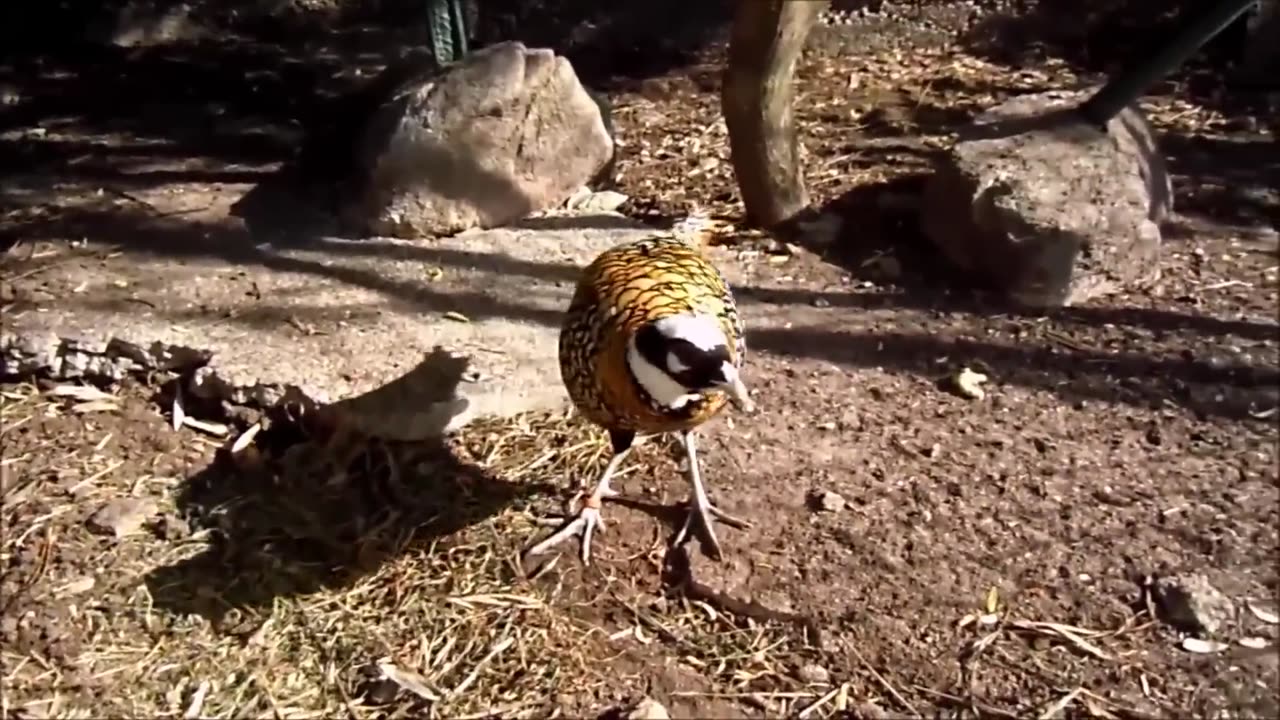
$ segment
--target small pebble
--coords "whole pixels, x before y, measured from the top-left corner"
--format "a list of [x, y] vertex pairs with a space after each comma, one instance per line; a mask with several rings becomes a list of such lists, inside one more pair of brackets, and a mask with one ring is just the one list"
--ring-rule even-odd
[[846, 507], [847, 501], [840, 495], [832, 491], [825, 491], [820, 494], [818, 504], [820, 509], [827, 512], [840, 512]]
[[91, 531], [101, 534], [110, 534], [118, 538], [122, 538], [138, 531], [157, 511], [156, 503], [152, 499], [134, 498], [121, 498], [107, 503], [90, 517], [86, 524]]
[[625, 716], [627, 720], [670, 720], [670, 716], [667, 710], [662, 704], [651, 698], [644, 698]]
[[162, 538], [169, 541], [179, 540], [187, 537], [192, 533], [189, 524], [183, 519], [173, 514], [166, 514], [161, 517], [159, 525], [159, 532]]
[[817, 664], [809, 663], [799, 667], [796, 674], [798, 679], [806, 683], [819, 684], [830, 684], [830, 674], [827, 669]]

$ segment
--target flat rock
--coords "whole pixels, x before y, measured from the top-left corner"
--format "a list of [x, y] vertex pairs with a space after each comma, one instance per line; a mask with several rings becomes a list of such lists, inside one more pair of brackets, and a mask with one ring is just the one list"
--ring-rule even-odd
[[109, 502], [88, 518], [86, 525], [93, 532], [106, 535], [111, 535], [119, 539], [138, 532], [142, 527], [157, 511], [157, 505], [153, 500], [144, 498], [120, 498]]
[[1018, 96], [980, 115], [937, 164], [925, 191], [921, 219], [922, 230], [952, 262], [976, 278], [1002, 288], [1015, 302], [1034, 307], [1061, 307], [1158, 280], [1158, 262], [1162, 239], [1159, 224], [1171, 210], [1171, 187], [1164, 161], [1155, 144], [1149, 124], [1136, 109], [1128, 108], [1110, 122], [1105, 133], [1061, 112], [1084, 99], [1093, 88]]
[[424, 245], [386, 238], [351, 241], [322, 238], [289, 248], [263, 244], [216, 256], [177, 257], [104, 246], [62, 247], [45, 271], [14, 282], [16, 301], [4, 309], [5, 332], [0, 340], [0, 374], [44, 372], [58, 378], [119, 378], [131, 372], [159, 368], [194, 369], [193, 392], [238, 403], [270, 405], [290, 396], [319, 404], [336, 403], [350, 411], [357, 428], [387, 438], [416, 439], [455, 429], [475, 418], [562, 407], [567, 401], [559, 376], [557, 349], [560, 317], [569, 302], [579, 269], [606, 247], [653, 233], [619, 217], [607, 227], [575, 230], [576, 218], [558, 218], [541, 226], [470, 232]]
[[614, 146], [604, 111], [579, 80], [568, 60], [547, 49], [529, 48], [518, 42], [503, 42], [481, 49], [443, 71], [416, 75], [397, 85], [371, 114], [356, 140], [359, 196], [342, 203], [344, 220], [355, 233], [409, 238], [445, 235], [476, 227], [497, 227], [564, 202], [575, 190], [595, 179], [612, 159]]

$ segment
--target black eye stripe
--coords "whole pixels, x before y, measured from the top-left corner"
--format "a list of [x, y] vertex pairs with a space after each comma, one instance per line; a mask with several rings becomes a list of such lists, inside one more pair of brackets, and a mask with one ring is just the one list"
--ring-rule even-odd
[[[640, 329], [636, 338], [636, 346], [641, 355], [651, 364], [663, 370], [688, 389], [707, 387], [720, 378], [720, 366], [730, 360], [728, 346], [719, 345], [707, 351], [684, 338], [672, 338], [661, 333], [651, 324]], [[685, 369], [676, 372], [670, 362], [672, 357]]]
[[674, 355], [686, 366], [693, 365], [700, 361], [705, 357], [705, 353], [689, 341], [681, 339], [668, 340], [667, 347], [668, 351]]

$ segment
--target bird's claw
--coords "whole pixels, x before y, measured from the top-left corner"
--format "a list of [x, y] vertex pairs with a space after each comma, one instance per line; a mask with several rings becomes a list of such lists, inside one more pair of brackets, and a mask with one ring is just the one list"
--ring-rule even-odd
[[[529, 548], [525, 553], [526, 558], [540, 555], [573, 536], [581, 535], [581, 558], [584, 565], [590, 565], [591, 541], [594, 533], [597, 529], [603, 534], [606, 530], [606, 525], [601, 514], [599, 507], [588, 504], [562, 528], [549, 537]], [[564, 518], [539, 518], [536, 522], [542, 525], [556, 525], [564, 523]]]
[[703, 531], [703, 536], [706, 541], [708, 553], [713, 559], [720, 559], [722, 555], [721, 547], [715, 533], [713, 519], [718, 520], [726, 525], [739, 529], [746, 529], [750, 527], [749, 522], [728, 514], [708, 502], [704, 504], [693, 503], [685, 522], [672, 543], [672, 547], [679, 547], [687, 541], [696, 527]]

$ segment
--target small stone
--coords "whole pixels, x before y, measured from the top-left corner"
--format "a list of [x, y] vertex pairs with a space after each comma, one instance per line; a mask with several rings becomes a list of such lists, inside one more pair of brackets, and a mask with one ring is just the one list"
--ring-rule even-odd
[[572, 197], [567, 205], [568, 209], [580, 214], [601, 214], [614, 212], [631, 198], [627, 195], [611, 190], [605, 190], [598, 192], [589, 192], [580, 196]]
[[827, 669], [817, 664], [810, 663], [800, 666], [796, 673], [797, 678], [804, 682], [814, 684], [821, 684], [825, 685], [830, 683], [830, 674]]
[[93, 576], [89, 575], [68, 582], [60, 588], [58, 595], [62, 597], [69, 597], [85, 593], [93, 589], [96, 584], [96, 580]]
[[629, 720], [670, 720], [670, 716], [667, 710], [662, 704], [651, 698], [646, 697], [637, 704], [625, 717]]
[[860, 720], [885, 720], [890, 717], [888, 713], [872, 701], [868, 700], [856, 706], [853, 710], [854, 716]]
[[1210, 584], [1207, 578], [1199, 574], [1186, 574], [1159, 579], [1152, 585], [1151, 592], [1166, 622], [1184, 631], [1212, 635], [1235, 616], [1235, 608], [1230, 599]]
[[121, 498], [109, 502], [92, 515], [87, 521], [88, 529], [99, 534], [110, 534], [119, 539], [137, 532], [149, 518], [158, 511], [154, 500], [143, 498]]
[[902, 275], [902, 267], [901, 263], [896, 257], [890, 256], [883, 256], [878, 262], [876, 267], [878, 275], [882, 279], [890, 281], [898, 280]]
[[158, 530], [162, 538], [168, 541], [180, 540], [187, 537], [192, 533], [189, 524], [183, 519], [173, 514], [169, 513], [162, 516], [160, 521]]
[[961, 396], [969, 399], [982, 400], [985, 396], [985, 390], [980, 386], [988, 380], [988, 376], [982, 373], [976, 372], [965, 366], [958, 373], [951, 377], [950, 386]]
[[818, 498], [818, 506], [820, 510], [827, 512], [840, 512], [846, 507], [847, 501], [838, 493], [831, 491], [823, 491]]

